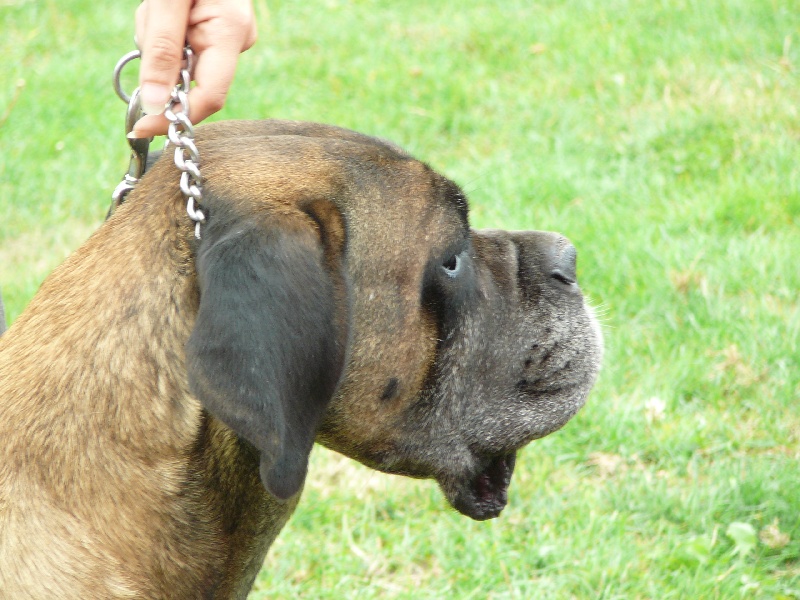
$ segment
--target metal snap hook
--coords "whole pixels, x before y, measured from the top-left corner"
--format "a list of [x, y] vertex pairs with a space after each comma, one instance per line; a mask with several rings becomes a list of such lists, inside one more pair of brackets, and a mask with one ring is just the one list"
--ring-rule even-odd
[[150, 144], [153, 138], [131, 138], [127, 136], [132, 131], [135, 124], [144, 114], [141, 105], [138, 86], [130, 96], [126, 118], [126, 137], [131, 150], [128, 171], [112, 194], [112, 206], [108, 214], [110, 215], [117, 206], [123, 202], [128, 193], [132, 191], [145, 171]]

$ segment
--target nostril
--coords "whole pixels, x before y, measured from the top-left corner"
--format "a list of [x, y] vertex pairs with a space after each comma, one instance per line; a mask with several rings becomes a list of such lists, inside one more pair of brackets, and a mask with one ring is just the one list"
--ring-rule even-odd
[[576, 283], [576, 279], [565, 274], [558, 269], [556, 269], [551, 272], [551, 277], [562, 283], [566, 285], [571, 285]]

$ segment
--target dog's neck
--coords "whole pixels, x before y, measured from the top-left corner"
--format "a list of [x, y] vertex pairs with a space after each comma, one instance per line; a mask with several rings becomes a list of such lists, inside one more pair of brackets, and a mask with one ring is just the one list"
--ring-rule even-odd
[[[5, 417], [0, 423], [0, 439], [4, 439], [0, 463], [37, 497], [46, 498], [69, 518], [66, 527], [76, 539], [86, 535], [85, 524], [98, 522], [106, 534], [118, 541], [119, 555], [107, 559], [136, 565], [148, 559], [146, 552], [136, 556], [124, 554], [140, 540], [169, 544], [177, 556], [175, 565], [191, 564], [195, 536], [215, 542], [207, 563], [196, 560], [197, 577], [226, 577], [217, 590], [247, 592], [268, 548], [296, 506], [297, 498], [281, 504], [265, 493], [259, 478], [257, 453], [229, 429], [208, 415], [188, 390], [184, 348], [197, 314], [198, 296], [193, 256], [193, 228], [185, 214], [180, 195], [167, 199], [142, 187], [80, 248], [46, 279], [26, 311], [0, 339], [0, 379]], [[191, 532], [175, 521], [162, 521], [162, 513], [149, 511], [172, 501], [181, 496]], [[143, 513], [124, 521], [96, 511], [94, 506], [116, 506]], [[196, 464], [206, 480], [187, 477], [186, 460]], [[136, 532], [125, 529], [129, 522], [141, 524]], [[176, 565], [174, 585], [184, 577]], [[27, 436], [12, 434], [21, 427]], [[152, 566], [140, 564], [143, 573]]]
[[[197, 294], [187, 248], [175, 247], [175, 240], [183, 237], [170, 234], [156, 240], [152, 232], [164, 232], [163, 220], [160, 227], [142, 227], [141, 220], [164, 219], [164, 212], [181, 210], [177, 207], [156, 207], [140, 201], [127, 204], [45, 280], [29, 307], [3, 338], [15, 351], [4, 354], [9, 372], [17, 365], [47, 365], [40, 376], [15, 379], [37, 385], [37, 390], [16, 390], [18, 394], [37, 398], [37, 418], [42, 421], [52, 414], [54, 432], [62, 428], [57, 423], [66, 410], [81, 426], [76, 428], [77, 436], [86, 435], [87, 448], [102, 440], [104, 430], [114, 429], [115, 435], [128, 437], [145, 454], [161, 444], [166, 448], [185, 443], [176, 433], [192, 430], [188, 427], [177, 427], [170, 433], [153, 422], [186, 424], [199, 418], [200, 407], [189, 397], [185, 374], [183, 347], [191, 329]], [[191, 225], [173, 217], [173, 227], [184, 227], [190, 237]], [[26, 335], [26, 330], [36, 330], [36, 337]], [[26, 359], [14, 359], [22, 353]]]

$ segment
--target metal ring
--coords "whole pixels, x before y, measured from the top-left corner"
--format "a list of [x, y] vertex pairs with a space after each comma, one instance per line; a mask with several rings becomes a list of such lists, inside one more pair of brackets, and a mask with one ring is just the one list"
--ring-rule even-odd
[[114, 68], [113, 77], [113, 86], [116, 93], [125, 103], [130, 103], [131, 96], [125, 93], [121, 86], [121, 73], [124, 67], [130, 62], [141, 57], [141, 53], [138, 49], [129, 52], [121, 57]]
[[194, 184], [198, 186], [202, 185], [203, 179], [198, 166], [195, 162], [190, 160], [184, 162], [184, 166], [186, 171], [194, 181]]
[[193, 139], [194, 133], [194, 129], [192, 124], [187, 113], [185, 112], [174, 113], [176, 123], [181, 126], [181, 134]]
[[199, 163], [199, 151], [195, 143], [193, 138], [186, 136], [181, 136], [180, 141], [181, 141], [182, 149], [188, 152], [190, 157], [195, 163]]
[[172, 141], [172, 143], [175, 147], [175, 154], [174, 152], [176, 166], [183, 171], [185, 169], [181, 166], [186, 158], [188, 153], [188, 158], [195, 163], [199, 164], [200, 160], [199, 155], [199, 151], [196, 146], [193, 139], [185, 136], [178, 136], [176, 141]]
[[[183, 146], [180, 137], [180, 132], [178, 131], [178, 127], [177, 120], [171, 121], [168, 127], [168, 132], [167, 134], [169, 142], [176, 146], [176, 151], [180, 151]], [[165, 113], [168, 119], [172, 119], [170, 115], [174, 116], [170, 108]]]
[[187, 119], [189, 118], [190, 112], [188, 92], [188, 87], [182, 88], [180, 86], [176, 86], [175, 91], [175, 98], [181, 106], [181, 112], [185, 114]]
[[195, 198], [191, 197], [187, 197], [187, 212], [191, 219], [199, 223], [205, 223], [205, 216], [201, 208], [195, 208]]
[[181, 69], [179, 76], [179, 89], [188, 92], [190, 88], [191, 82], [191, 76], [190, 72], [186, 69]]
[[[188, 172], [183, 172], [179, 182], [179, 186], [184, 195], [188, 198], [190, 197], [198, 201], [202, 199], [202, 190], [194, 183], [190, 181], [190, 177]], [[190, 212], [190, 217], [194, 218]]]
[[185, 71], [188, 73], [190, 80], [194, 73], [195, 61], [195, 56], [193, 51], [188, 44], [184, 48], [184, 58], [186, 62]]
[[193, 180], [193, 183], [199, 186], [203, 184], [203, 178], [197, 163], [190, 158], [186, 159], [182, 152], [176, 152], [174, 158], [175, 164], [182, 173], [187, 172]]
[[174, 162], [175, 164], [181, 172], [187, 171], [186, 162], [182, 150], [178, 148], [174, 155]]

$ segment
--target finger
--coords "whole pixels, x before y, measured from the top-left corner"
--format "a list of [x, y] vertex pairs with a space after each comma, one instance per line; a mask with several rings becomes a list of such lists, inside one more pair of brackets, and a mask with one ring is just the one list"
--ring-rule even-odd
[[189, 42], [198, 53], [198, 58], [194, 73], [196, 86], [190, 94], [190, 117], [194, 123], [199, 122], [222, 108], [234, 76], [240, 53], [250, 48], [256, 40], [257, 32], [252, 4], [249, 0], [201, 1], [195, 5], [190, 14]]
[[[189, 91], [189, 117], [192, 123], [196, 124], [220, 110], [223, 106], [233, 79], [238, 59], [238, 51], [234, 50], [235, 45], [226, 45], [222, 47], [211, 47], [206, 49], [198, 55], [194, 72], [195, 86]], [[133, 133], [134, 137], [152, 137], [156, 135], [164, 135], [167, 131], [169, 122], [163, 114], [151, 114], [144, 117], [135, 123]]]
[[232, 44], [240, 53], [247, 50], [257, 41], [257, 25], [251, 0], [196, 0], [189, 16], [190, 40], [193, 46], [200, 50], [213, 45]]
[[258, 38], [257, 23], [253, 20], [249, 28], [247, 37], [243, 46], [242, 51], [243, 52], [249, 49], [254, 45]]
[[162, 114], [145, 115], [135, 123], [132, 131], [129, 135], [134, 138], [148, 138], [166, 134], [168, 130], [169, 122], [166, 117]]
[[140, 94], [143, 110], [149, 114], [159, 114], [163, 112], [166, 104], [169, 100], [172, 89], [178, 80], [182, 59], [191, 0], [146, 0], [147, 7], [140, 10], [143, 14], [141, 18], [137, 10], [137, 34], [139, 30], [138, 19], [142, 19], [141, 36], [137, 39], [142, 53], [140, 71]]
[[190, 91], [189, 98], [190, 118], [193, 123], [198, 123], [210, 115], [216, 113], [223, 107], [229, 89], [233, 80], [238, 59], [239, 49], [230, 45], [209, 47], [198, 56], [194, 73], [195, 87]]
[[[189, 118], [193, 124], [197, 124], [209, 116], [217, 112], [223, 107], [226, 97], [234, 76], [239, 52], [227, 47], [223, 48], [213, 47], [205, 50], [198, 56], [194, 76], [196, 85], [189, 91]], [[151, 114], [144, 117], [135, 123], [133, 130], [133, 137], [150, 137], [166, 134], [169, 122], [163, 114]]]
[[147, 10], [149, 4], [147, 0], [143, 0], [136, 9], [135, 14], [135, 39], [137, 48], [141, 49], [141, 40], [144, 40], [146, 26]]

